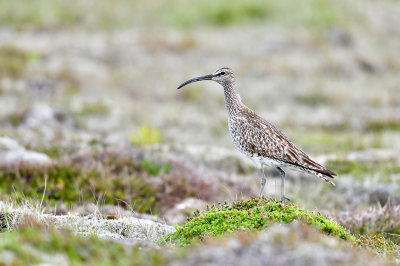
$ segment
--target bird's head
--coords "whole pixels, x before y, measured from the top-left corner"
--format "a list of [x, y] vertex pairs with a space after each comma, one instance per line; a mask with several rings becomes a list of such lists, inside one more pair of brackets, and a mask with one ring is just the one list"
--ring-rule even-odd
[[211, 74], [191, 79], [185, 82], [178, 87], [178, 89], [179, 89], [191, 83], [200, 81], [205, 80], [212, 80], [216, 82], [217, 82], [223, 86], [234, 82], [234, 74], [233, 72], [230, 68], [224, 67], [216, 70]]

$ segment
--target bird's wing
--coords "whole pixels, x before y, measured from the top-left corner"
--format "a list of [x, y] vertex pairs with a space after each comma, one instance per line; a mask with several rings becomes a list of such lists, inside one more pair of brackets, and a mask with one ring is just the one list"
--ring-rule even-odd
[[253, 153], [257, 153], [263, 156], [280, 160], [287, 163], [314, 170], [321, 173], [329, 176], [336, 175], [336, 174], [325, 167], [315, 162], [304, 152], [295, 146], [284, 133], [275, 126], [262, 118], [249, 109], [252, 113], [248, 113], [244, 116], [239, 117], [238, 120], [240, 127], [240, 133], [243, 139], [247, 139], [243, 143], [248, 151]]

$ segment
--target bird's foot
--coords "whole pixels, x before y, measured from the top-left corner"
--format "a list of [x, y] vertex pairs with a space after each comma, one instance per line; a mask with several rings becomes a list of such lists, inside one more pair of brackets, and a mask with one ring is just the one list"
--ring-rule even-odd
[[287, 201], [291, 202], [291, 200], [283, 195], [282, 194], [281, 199], [282, 203], [285, 204], [285, 200], [289, 200]]

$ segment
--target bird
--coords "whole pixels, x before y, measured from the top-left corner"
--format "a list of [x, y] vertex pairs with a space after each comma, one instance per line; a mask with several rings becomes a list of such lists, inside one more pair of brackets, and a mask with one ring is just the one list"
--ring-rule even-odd
[[249, 108], [243, 104], [240, 96], [236, 91], [235, 77], [231, 68], [223, 67], [216, 70], [211, 74], [190, 79], [183, 83], [177, 88], [178, 90], [191, 83], [206, 80], [214, 81], [222, 85], [224, 92], [225, 105], [228, 115], [228, 121], [230, 136], [235, 147], [244, 155], [251, 160], [260, 172], [261, 178], [261, 185], [259, 195], [261, 197], [264, 191], [266, 183], [266, 179], [264, 171], [264, 167], [276, 167], [279, 172], [281, 179], [281, 200], [284, 205], [286, 200], [290, 200], [285, 195], [285, 172], [281, 169], [284, 167], [297, 171], [303, 172], [315, 175], [335, 187], [335, 184], [329, 179], [333, 179], [337, 174], [314, 161], [303, 151], [295, 146], [285, 134], [276, 126], [262, 118]]

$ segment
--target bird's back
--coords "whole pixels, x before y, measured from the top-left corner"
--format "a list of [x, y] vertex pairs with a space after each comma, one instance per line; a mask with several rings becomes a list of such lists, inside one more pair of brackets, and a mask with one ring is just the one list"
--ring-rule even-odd
[[282, 163], [282, 166], [292, 166], [295, 168], [302, 169], [315, 171], [324, 175], [331, 177], [336, 174], [325, 167], [315, 162], [304, 152], [295, 146], [283, 132], [275, 126], [259, 116], [253, 111], [242, 104], [240, 110], [235, 116], [229, 117], [229, 123], [230, 133], [233, 143], [241, 152], [254, 161], [257, 158], [276, 161], [277, 164]]

